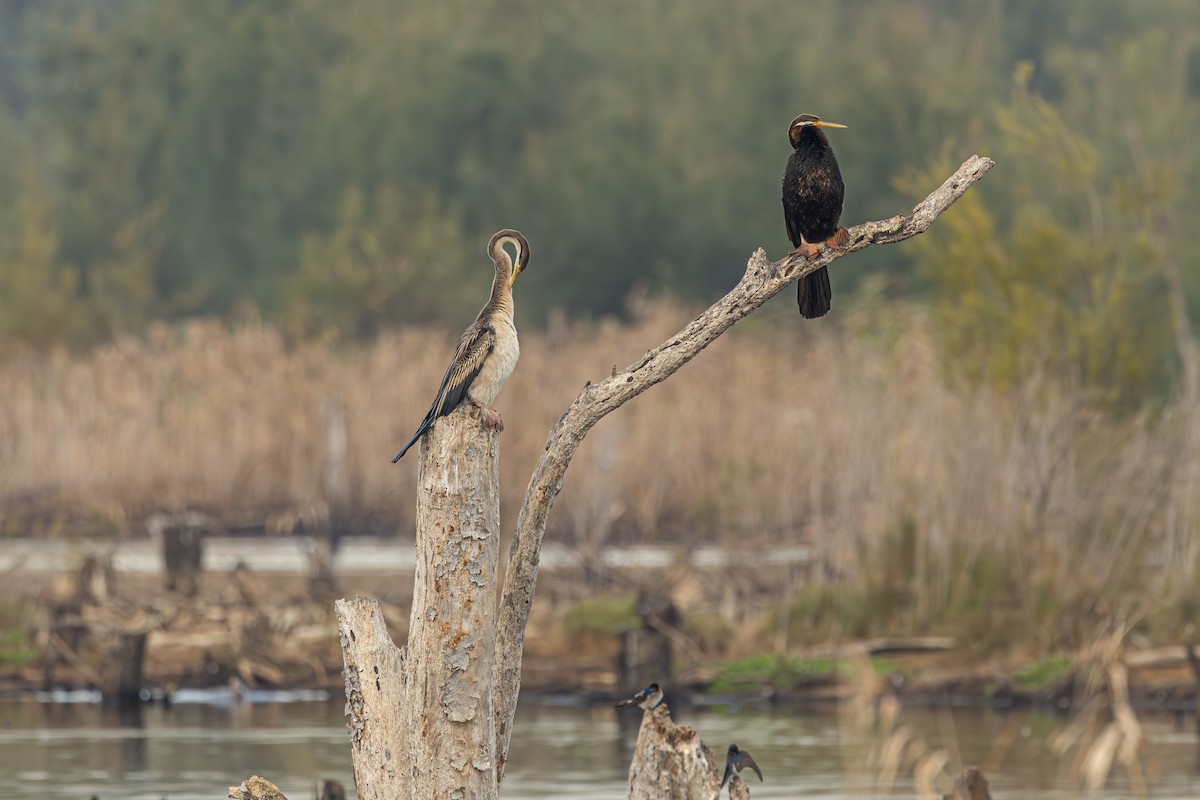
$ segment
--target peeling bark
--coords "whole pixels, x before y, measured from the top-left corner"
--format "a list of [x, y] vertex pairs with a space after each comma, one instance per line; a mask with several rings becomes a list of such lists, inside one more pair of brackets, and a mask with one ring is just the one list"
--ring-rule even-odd
[[402, 701], [406, 694], [407, 675], [405, 652], [391, 640], [378, 600], [370, 597], [357, 597], [351, 600], [337, 600], [335, 604], [344, 661], [347, 725], [351, 737], [352, 762], [358, 800], [391, 800], [411, 793], [410, 761], [407, 722], [403, 714]]
[[499, 435], [482, 427], [475, 407], [465, 406], [438, 421], [419, 443], [416, 573], [408, 645], [402, 651], [392, 643], [377, 602], [372, 597], [336, 602], [345, 666], [347, 702], [356, 788], [360, 800], [497, 797], [494, 716], [491, 691], [495, 647], [499, 522]]
[[409, 683], [405, 706], [412, 736], [414, 800], [431, 797], [496, 798], [494, 712], [491, 692], [495, 649], [499, 528], [499, 434], [481, 426], [478, 410], [466, 404], [434, 425], [420, 443], [417, 513], [417, 559], [408, 648]]

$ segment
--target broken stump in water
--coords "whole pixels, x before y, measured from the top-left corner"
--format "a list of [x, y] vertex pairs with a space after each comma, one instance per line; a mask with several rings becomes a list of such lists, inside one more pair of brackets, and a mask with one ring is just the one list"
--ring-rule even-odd
[[618, 683], [622, 686], [645, 686], [651, 683], [669, 681], [672, 676], [673, 656], [670, 634], [680, 627], [680, 615], [669, 596], [642, 591], [637, 602], [637, 611], [642, 623], [640, 628], [623, 632], [618, 660]]
[[665, 703], [644, 714], [629, 774], [629, 800], [686, 800], [690, 798], [715, 798], [720, 788], [720, 775], [714, 755], [703, 743], [695, 730], [688, 726], [676, 725], [671, 718], [669, 707]]
[[128, 705], [140, 702], [140, 693], [143, 686], [143, 667], [148, 631], [116, 629], [103, 633], [95, 630], [92, 634], [95, 638], [98, 652], [96, 660], [98, 681], [103, 703], [114, 705]]
[[203, 569], [203, 541], [206, 525], [206, 517], [195, 512], [171, 515], [156, 515], [146, 522], [152, 537], [161, 537], [166, 591], [179, 593], [192, 598], [198, 593], [200, 579]]
[[281, 791], [270, 781], [255, 774], [236, 787], [230, 787], [228, 791], [228, 797], [234, 800], [288, 800]]
[[730, 779], [728, 784], [729, 796], [730, 800], [749, 800], [750, 794], [748, 786], [739, 776], [735, 774]]
[[992, 800], [988, 786], [988, 782], [978, 767], [966, 767], [961, 775], [955, 779], [953, 792], [945, 796], [945, 800]]
[[333, 780], [325, 780], [320, 798], [320, 800], [346, 800], [345, 790], [340, 782]]

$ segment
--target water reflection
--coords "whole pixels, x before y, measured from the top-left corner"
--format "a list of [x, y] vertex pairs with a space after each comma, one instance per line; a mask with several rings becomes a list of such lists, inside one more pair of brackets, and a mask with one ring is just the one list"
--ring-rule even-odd
[[[94, 703], [0, 701], [0, 765], [5, 797], [74, 800], [122, 798], [197, 800], [223, 796], [226, 788], [257, 772], [271, 778], [294, 800], [309, 798], [321, 780], [334, 779], [353, 787], [341, 700], [318, 702], [226, 702], [212, 696], [186, 696], [169, 709], [147, 705], [138, 719], [121, 716]], [[865, 767], [870, 742], [847, 732], [834, 714], [677, 709], [676, 720], [695, 726], [718, 757], [732, 740], [754, 753], [767, 781], [751, 785], [754, 798], [861, 798], [877, 796], [874, 772]], [[629, 712], [627, 720], [607, 708], [584, 709], [525, 703], [518, 713], [508, 775], [501, 794], [506, 798], [620, 798], [625, 795], [628, 766], [640, 712]], [[1061, 762], [1046, 745], [1062, 719], [1041, 713], [1001, 714], [972, 709], [951, 712], [905, 711], [901, 721], [916, 727], [931, 744], [948, 748], [955, 764], [984, 764], [997, 800], [1036, 795], [1045, 799], [1080, 797]], [[1158, 798], [1200, 797], [1197, 738], [1190, 726], [1178, 730], [1170, 716], [1145, 721], [1153, 742], [1147, 762]], [[1119, 773], [1103, 798], [1123, 798], [1130, 793]], [[899, 780], [894, 796], [913, 797], [912, 781]]]

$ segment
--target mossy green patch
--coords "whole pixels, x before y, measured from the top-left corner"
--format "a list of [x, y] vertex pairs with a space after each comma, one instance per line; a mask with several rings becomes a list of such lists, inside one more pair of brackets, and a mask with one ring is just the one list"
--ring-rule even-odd
[[0, 634], [0, 664], [21, 666], [32, 661], [37, 657], [37, 651], [29, 640], [27, 632], [21, 629], [11, 629]]
[[1037, 660], [1028, 664], [1016, 673], [1014, 677], [1018, 685], [1029, 691], [1037, 691], [1058, 684], [1073, 670], [1074, 664], [1072, 659], [1065, 655], [1056, 655], [1050, 657]]
[[563, 623], [565, 630], [570, 634], [614, 633], [635, 628], [641, 623], [635, 610], [636, 598], [632, 596], [624, 597], [599, 596], [581, 601], [567, 611], [564, 616]]

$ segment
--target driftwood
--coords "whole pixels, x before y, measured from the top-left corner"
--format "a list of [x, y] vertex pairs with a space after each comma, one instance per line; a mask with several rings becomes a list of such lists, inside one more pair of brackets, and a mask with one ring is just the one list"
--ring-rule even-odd
[[629, 800], [686, 800], [690, 798], [716, 798], [720, 787], [720, 775], [715, 758], [692, 727], [676, 725], [672, 720], [668, 706], [664, 703], [652, 710], [644, 713], [629, 773]]
[[837, 250], [824, 249], [811, 260], [794, 253], [772, 263], [761, 248], [751, 256], [742, 279], [729, 293], [666, 342], [626, 368], [597, 383], [588, 383], [552, 430], [529, 483], [517, 520], [499, 607], [495, 614], [498, 519], [496, 434], [482, 429], [474, 408], [460, 409], [438, 422], [421, 442], [418, 494], [418, 557], [407, 655], [392, 646], [381, 617], [365, 600], [336, 604], [342, 640], [358, 796], [364, 800], [410, 796], [495, 797], [509, 747], [519, 691], [524, 638], [535, 591], [541, 545], [548, 517], [576, 449], [598, 420], [677, 371], [734, 324], [801, 277], [870, 245], [898, 242], [921, 233], [993, 165], [992, 160], [974, 155], [908, 215], [851, 227], [849, 244]]

